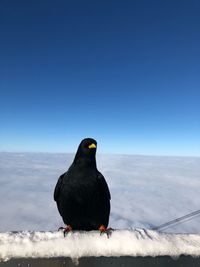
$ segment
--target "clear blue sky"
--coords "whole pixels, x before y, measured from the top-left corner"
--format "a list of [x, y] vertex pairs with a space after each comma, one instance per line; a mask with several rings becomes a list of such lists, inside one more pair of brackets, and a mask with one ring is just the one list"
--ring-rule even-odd
[[164, 1], [135, 0], [84, 1], [80, 0], [60, 1], [42, 0], [26, 1], [2, 0], [0, 6], [0, 151], [27, 151], [68, 152], [75, 151], [81, 139], [87, 137], [94, 137], [98, 142], [100, 152], [142, 154], [185, 155], [200, 155], [200, 5], [199, 1], [172, 0]]

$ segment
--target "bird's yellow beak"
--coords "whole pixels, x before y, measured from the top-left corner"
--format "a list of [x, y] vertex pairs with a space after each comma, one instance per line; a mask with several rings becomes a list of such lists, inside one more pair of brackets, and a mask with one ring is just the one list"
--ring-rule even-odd
[[93, 143], [87, 147], [89, 147], [89, 149], [96, 148], [96, 145]]

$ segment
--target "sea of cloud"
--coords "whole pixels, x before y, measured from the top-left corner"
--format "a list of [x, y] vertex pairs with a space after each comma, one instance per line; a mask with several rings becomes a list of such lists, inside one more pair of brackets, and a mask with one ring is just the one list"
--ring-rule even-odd
[[[112, 198], [111, 207], [110, 226], [119, 229], [126, 229], [141, 228], [150, 229], [161, 224], [194, 211], [200, 209], [200, 158], [184, 157], [139, 156], [137, 155], [109, 155], [97, 154], [97, 161], [98, 168], [102, 173], [106, 179], [110, 189]], [[26, 153], [14, 153], [0, 152], [0, 232], [11, 231], [31, 230], [38, 231], [53, 231], [64, 224], [57, 210], [56, 204], [53, 199], [53, 193], [55, 185], [59, 176], [67, 170], [73, 159], [74, 154]], [[164, 230], [167, 232], [180, 233], [200, 233], [200, 215], [191, 220]]]

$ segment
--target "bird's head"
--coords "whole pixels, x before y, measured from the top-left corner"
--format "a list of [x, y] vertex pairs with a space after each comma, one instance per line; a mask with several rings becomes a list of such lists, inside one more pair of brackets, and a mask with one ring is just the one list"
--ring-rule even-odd
[[95, 153], [96, 155], [97, 144], [96, 140], [95, 140], [91, 138], [86, 138], [82, 140], [78, 148], [75, 158], [75, 162], [79, 161], [79, 158], [82, 162], [84, 160], [88, 162], [88, 161], [95, 162], [95, 166], [96, 166]]

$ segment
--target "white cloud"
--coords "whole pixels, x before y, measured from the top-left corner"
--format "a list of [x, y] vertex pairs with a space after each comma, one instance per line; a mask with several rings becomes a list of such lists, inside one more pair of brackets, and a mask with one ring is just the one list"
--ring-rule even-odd
[[[105, 177], [109, 185], [112, 197], [111, 208], [110, 226], [114, 228], [133, 228], [137, 227], [150, 228], [161, 224], [191, 212], [199, 209], [200, 205], [200, 158], [170, 157], [139, 156], [117, 155], [97, 155], [97, 162], [98, 168]], [[0, 153], [0, 213], [1, 217], [0, 226], [0, 231], [27, 230], [55, 230], [63, 224], [62, 220], [57, 210], [56, 204], [53, 199], [53, 193], [55, 185], [59, 176], [67, 170], [73, 159], [73, 154], [54, 154], [32, 153]], [[199, 229], [200, 217], [196, 217], [191, 221], [175, 226], [166, 230], [167, 232], [199, 233]]]

